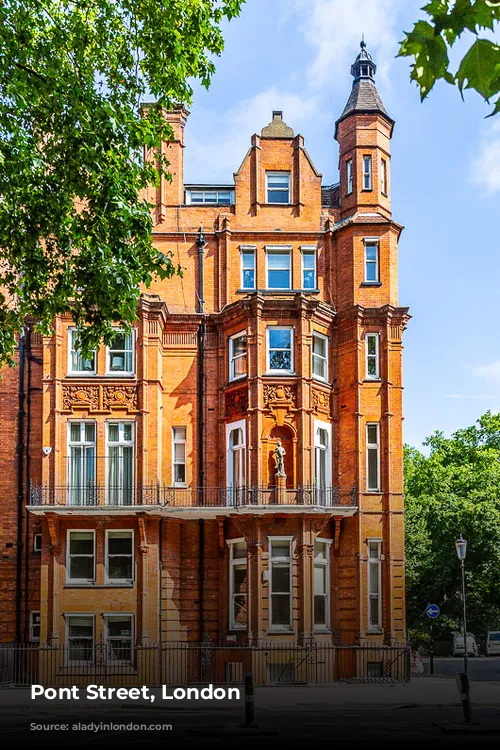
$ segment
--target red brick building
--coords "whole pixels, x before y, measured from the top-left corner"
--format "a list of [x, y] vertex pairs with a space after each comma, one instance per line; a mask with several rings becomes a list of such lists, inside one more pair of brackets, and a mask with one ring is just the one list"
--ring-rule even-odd
[[231, 185], [185, 184], [183, 164], [187, 111], [181, 107], [167, 114], [176, 140], [165, 146], [173, 176], [148, 196], [155, 208], [154, 241], [183, 267], [183, 276], [155, 284], [142, 296], [137, 323], [131, 335], [118, 330], [114, 343], [85, 361], [74, 346], [71, 318], [60, 317], [48, 339], [27, 331], [18, 348], [22, 366], [6, 372], [0, 384], [2, 463], [0, 476], [2, 617], [0, 639], [64, 644], [81, 652], [100, 637], [125, 652], [135, 643], [211, 640], [254, 643], [312, 638], [333, 643], [394, 643], [405, 638], [402, 442], [402, 335], [409, 313], [398, 305], [397, 243], [402, 228], [391, 216], [390, 146], [393, 124], [375, 88], [376, 65], [363, 46], [351, 69], [354, 80], [351, 94], [334, 130], [339, 147], [339, 183], [326, 187], [304, 146], [304, 138], [285, 123], [281, 111], [252, 140]]

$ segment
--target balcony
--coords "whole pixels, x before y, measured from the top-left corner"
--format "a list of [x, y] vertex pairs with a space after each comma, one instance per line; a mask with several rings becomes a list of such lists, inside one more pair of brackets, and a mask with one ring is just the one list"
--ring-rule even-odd
[[294, 488], [247, 486], [239, 488], [194, 488], [174, 487], [158, 484], [129, 486], [125, 485], [107, 487], [96, 483], [92, 485], [31, 486], [28, 509], [37, 515], [49, 511], [73, 515], [104, 513], [127, 515], [138, 513], [159, 514], [164, 516], [181, 517], [213, 518], [217, 515], [264, 513], [314, 513], [351, 516], [357, 511], [357, 493], [355, 487], [345, 491], [334, 487], [303, 486]]

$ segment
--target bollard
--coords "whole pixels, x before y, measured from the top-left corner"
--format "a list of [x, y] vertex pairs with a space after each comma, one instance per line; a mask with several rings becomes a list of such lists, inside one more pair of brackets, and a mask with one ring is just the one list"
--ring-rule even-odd
[[464, 672], [459, 672], [456, 676], [457, 687], [459, 691], [465, 723], [470, 723], [472, 720], [472, 710], [470, 696], [470, 684], [468, 674]]
[[245, 718], [243, 726], [246, 727], [256, 727], [255, 718], [254, 689], [253, 678], [253, 673], [245, 673], [244, 685], [245, 699]]

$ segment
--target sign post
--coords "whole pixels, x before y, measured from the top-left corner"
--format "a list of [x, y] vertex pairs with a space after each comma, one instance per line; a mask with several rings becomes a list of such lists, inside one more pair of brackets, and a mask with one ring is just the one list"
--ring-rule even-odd
[[430, 659], [430, 674], [433, 675], [434, 673], [434, 658], [433, 635], [433, 621], [438, 617], [440, 613], [440, 609], [438, 605], [434, 604], [428, 604], [426, 608], [425, 612], [427, 616], [430, 620], [430, 647], [429, 651]]

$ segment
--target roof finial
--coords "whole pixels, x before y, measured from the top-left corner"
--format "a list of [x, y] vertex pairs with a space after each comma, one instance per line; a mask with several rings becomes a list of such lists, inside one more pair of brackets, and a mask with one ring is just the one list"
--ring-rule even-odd
[[360, 43], [361, 50], [362, 49], [366, 48], [366, 45], [364, 37], [364, 31], [362, 34], [362, 39]]

